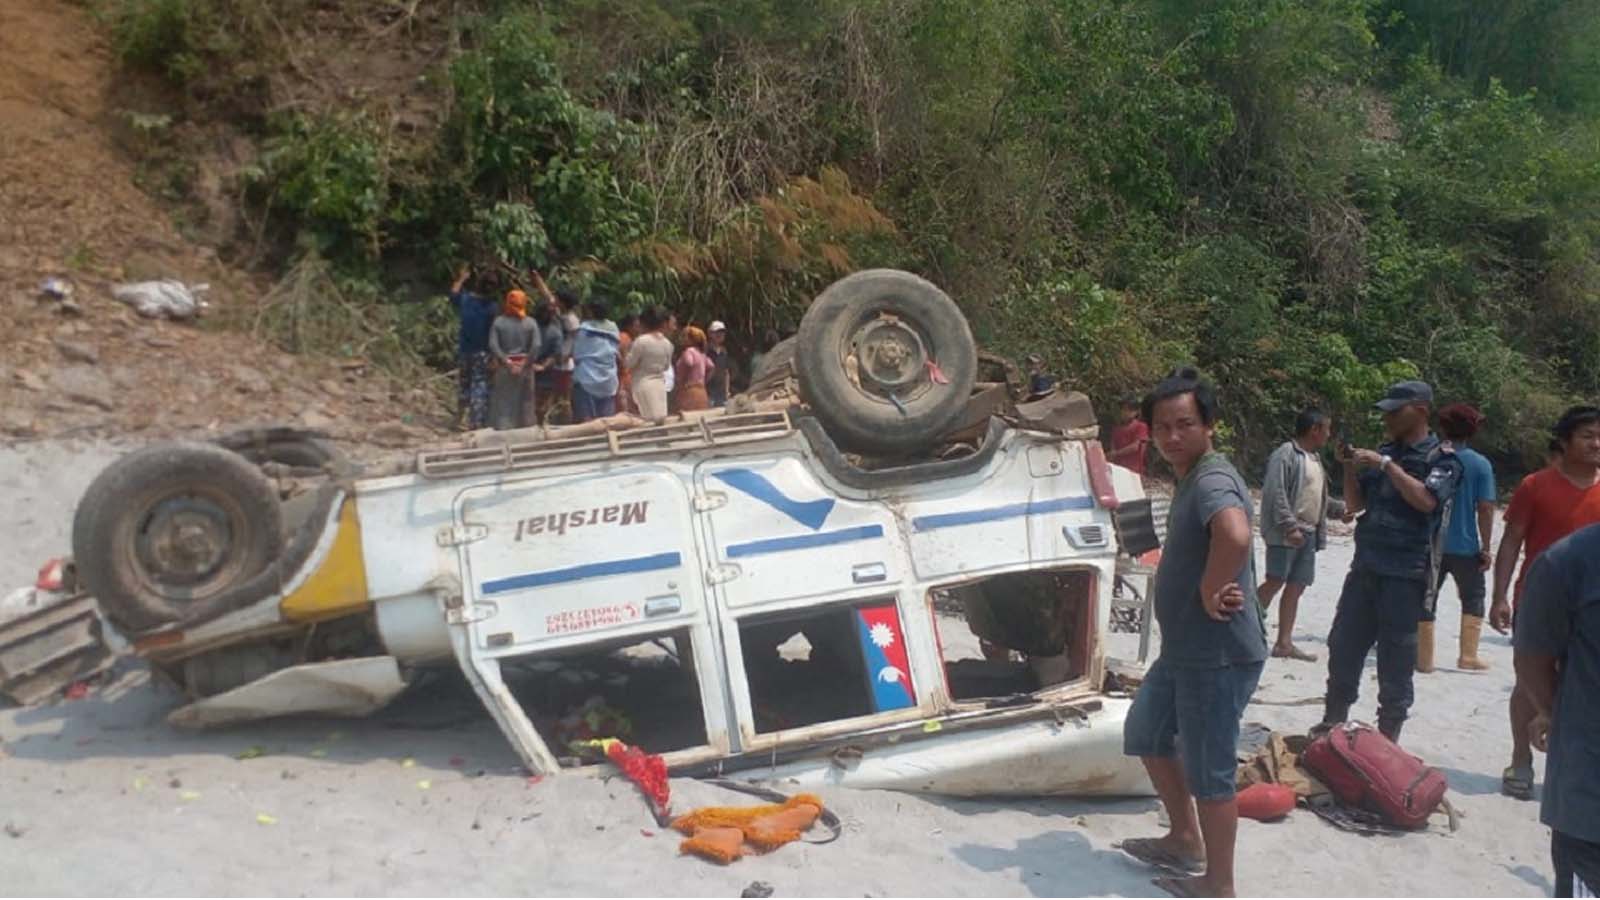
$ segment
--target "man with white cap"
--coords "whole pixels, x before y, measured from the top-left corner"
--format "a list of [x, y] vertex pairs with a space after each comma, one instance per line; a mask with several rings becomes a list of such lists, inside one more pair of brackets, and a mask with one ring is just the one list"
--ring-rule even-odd
[[730, 392], [731, 380], [730, 356], [726, 346], [727, 329], [725, 323], [719, 320], [712, 322], [708, 330], [708, 345], [706, 354], [715, 367], [707, 386], [710, 404], [714, 408], [725, 407]]
[[1378, 725], [1384, 735], [1397, 742], [1414, 698], [1413, 673], [1417, 660], [1419, 623], [1432, 598], [1441, 546], [1441, 525], [1446, 519], [1463, 467], [1448, 444], [1443, 443], [1428, 427], [1434, 392], [1425, 382], [1409, 381], [1393, 384], [1377, 405], [1389, 440], [1376, 450], [1340, 448], [1346, 509], [1351, 513], [1365, 512], [1356, 527], [1355, 557], [1343, 588], [1328, 639], [1329, 654], [1324, 726], [1344, 722], [1357, 698], [1367, 653], [1377, 645]]

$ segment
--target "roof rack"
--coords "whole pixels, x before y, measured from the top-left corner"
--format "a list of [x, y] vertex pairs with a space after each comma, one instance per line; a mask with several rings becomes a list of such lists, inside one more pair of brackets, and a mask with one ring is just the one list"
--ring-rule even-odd
[[417, 471], [423, 478], [438, 479], [637, 456], [651, 456], [770, 440], [791, 434], [795, 429], [787, 410], [779, 410], [705, 417], [667, 424], [609, 431], [597, 434], [533, 441], [511, 442], [497, 446], [422, 451], [417, 457]]

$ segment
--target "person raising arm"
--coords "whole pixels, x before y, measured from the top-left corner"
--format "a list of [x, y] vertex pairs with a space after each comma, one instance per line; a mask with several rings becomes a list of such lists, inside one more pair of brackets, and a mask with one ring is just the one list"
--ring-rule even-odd
[[1372, 450], [1356, 449], [1343, 462], [1353, 462], [1354, 466], [1346, 466], [1343, 478], [1347, 514], [1360, 513], [1366, 506], [1358, 476], [1358, 469], [1375, 469], [1388, 477], [1407, 504], [1420, 513], [1431, 514], [1437, 509], [1439, 500], [1423, 481], [1410, 475], [1390, 458]]

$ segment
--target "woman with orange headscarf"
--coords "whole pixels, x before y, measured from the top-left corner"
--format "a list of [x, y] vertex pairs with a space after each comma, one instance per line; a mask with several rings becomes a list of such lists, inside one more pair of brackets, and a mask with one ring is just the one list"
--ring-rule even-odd
[[540, 329], [527, 312], [528, 298], [521, 290], [512, 290], [506, 295], [501, 315], [496, 318], [491, 328], [489, 339], [490, 352], [495, 369], [490, 397], [490, 423], [495, 430], [505, 430], [536, 424], [536, 402], [535, 375], [542, 367], [533, 360], [539, 344]]
[[710, 405], [707, 383], [716, 368], [705, 351], [707, 340], [705, 332], [697, 326], [689, 326], [684, 329], [684, 348], [675, 366], [677, 409], [682, 412], [708, 409]]

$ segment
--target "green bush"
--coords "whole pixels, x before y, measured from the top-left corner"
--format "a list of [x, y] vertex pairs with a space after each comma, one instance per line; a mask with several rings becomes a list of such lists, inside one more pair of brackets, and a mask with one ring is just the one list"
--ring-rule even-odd
[[550, 241], [541, 216], [527, 204], [500, 202], [480, 212], [475, 221], [486, 251], [495, 258], [508, 262], [520, 271], [530, 267], [544, 269], [549, 261]]
[[1037, 281], [995, 301], [991, 309], [994, 318], [973, 323], [985, 345], [1017, 358], [1032, 353], [1042, 356], [1050, 372], [1058, 373], [1066, 386], [1088, 393], [1105, 412], [1114, 408], [1117, 397], [1129, 392], [1144, 392], [1174, 363], [1192, 359], [1193, 344], [1161, 327], [1159, 310], [1137, 296], [1107, 289], [1082, 272], [1063, 274]]
[[181, 85], [196, 73], [201, 63], [197, 55], [199, 26], [197, 20], [199, 10], [191, 5], [190, 0], [121, 0], [111, 13], [113, 47], [119, 58], [126, 65], [162, 74]]
[[313, 241], [319, 253], [337, 260], [375, 261], [379, 256], [389, 188], [386, 145], [374, 125], [361, 115], [345, 119], [296, 117], [285, 122], [280, 131], [267, 142], [257, 175], [257, 188], [269, 207], [289, 215], [300, 224], [302, 236]]
[[540, 222], [549, 248], [559, 255], [610, 256], [643, 235], [644, 186], [627, 176], [630, 155], [637, 145], [635, 128], [608, 112], [584, 104], [565, 87], [555, 61], [555, 42], [537, 18], [515, 13], [490, 25], [480, 47], [462, 55], [451, 66], [455, 113], [448, 125], [445, 152], [478, 204], [520, 204], [527, 212], [515, 212], [513, 207], [498, 208], [490, 216], [519, 216], [522, 223], [500, 222], [522, 234], [520, 250], [542, 258], [547, 251], [529, 230], [528, 212]]
[[[1102, 406], [1183, 362], [1198, 363], [1222, 389], [1229, 445], [1248, 466], [1282, 437], [1301, 405], [1325, 404], [1362, 443], [1378, 437], [1370, 406], [1389, 381], [1420, 375], [1445, 399], [1475, 402], [1491, 415], [1483, 445], [1506, 463], [1539, 446], [1542, 429], [1568, 399], [1600, 390], [1600, 66], [1587, 48], [1600, 30], [1600, 3], [1524, 2], [1462, 13], [1416, 0], [925, 0], [749, 0], [720, 4], [667, 0], [464, 0], [432, 23], [450, 31], [439, 126], [392, 145], [374, 110], [316, 109], [265, 126], [269, 135], [250, 196], [270, 212], [281, 263], [296, 233], [342, 297], [336, 322], [293, 300], [277, 304], [284, 343], [341, 348], [377, 322], [391, 339], [370, 348], [449, 366], [453, 320], [432, 294], [457, 262], [539, 268], [568, 287], [611, 294], [626, 308], [667, 301], [690, 319], [723, 318], [736, 333], [793, 326], [814, 294], [843, 272], [885, 264], [921, 271], [959, 300], [986, 346], [1019, 356], [1033, 352]], [[303, 24], [260, 0], [103, 0], [120, 58], [185, 83], [190, 98], [269, 85]], [[417, 21], [371, 32], [398, 42]]]

